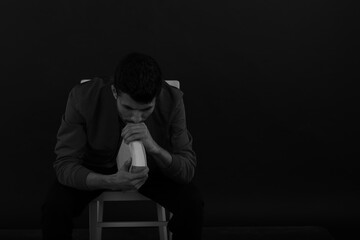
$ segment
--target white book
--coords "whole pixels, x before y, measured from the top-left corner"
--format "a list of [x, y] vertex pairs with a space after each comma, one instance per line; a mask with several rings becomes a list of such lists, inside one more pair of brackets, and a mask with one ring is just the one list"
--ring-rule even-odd
[[139, 167], [143, 167], [147, 166], [146, 152], [142, 142], [138, 141], [131, 142], [129, 145], [127, 144], [123, 141], [121, 144], [116, 160], [118, 169], [120, 169], [124, 164], [127, 160], [131, 159], [132, 163], [131, 168], [132, 166]]
[[134, 141], [130, 143], [129, 142], [129, 147], [131, 155], [132, 161], [132, 166], [141, 167], [143, 167], [147, 166], [147, 162], [145, 149], [141, 141]]

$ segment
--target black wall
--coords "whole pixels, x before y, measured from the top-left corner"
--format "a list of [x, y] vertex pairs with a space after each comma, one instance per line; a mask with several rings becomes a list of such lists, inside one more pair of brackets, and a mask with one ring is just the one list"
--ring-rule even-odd
[[[360, 11], [346, 1], [262, 1], [258, 0], [238, 1], [110, 1], [80, 0], [24, 1], [2, 1], [1, 42], [1, 131], [2, 141], [0, 177], [1, 204], [0, 228], [39, 228], [40, 207], [54, 174], [51, 165], [55, 157], [53, 150], [61, 116], [64, 110], [69, 90], [83, 78], [111, 75], [119, 59], [128, 52], [139, 51], [152, 55], [160, 63], [166, 79], [178, 79], [185, 94], [188, 126], [194, 138], [194, 145], [199, 161], [197, 179], [206, 199], [206, 225], [335, 225], [353, 223], [359, 218], [358, 151], [359, 116], [358, 89], [352, 84], [359, 79], [358, 60], [359, 28], [356, 17]], [[86, 224], [86, 215], [79, 223]]]

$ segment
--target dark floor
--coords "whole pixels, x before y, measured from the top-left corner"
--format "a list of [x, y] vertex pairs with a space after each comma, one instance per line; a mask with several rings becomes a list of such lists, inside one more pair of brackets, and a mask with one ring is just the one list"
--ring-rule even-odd
[[[204, 229], [203, 240], [336, 240], [340, 238], [333, 238], [329, 232], [325, 228], [308, 226], [310, 227], [205, 227]], [[105, 229], [103, 232], [103, 240], [113, 240], [117, 239], [128, 240], [133, 240], [137, 239], [146, 240], [158, 240], [158, 235], [157, 230], [152, 228], [118, 228], [114, 229]], [[40, 230], [0, 230], [0, 240], [41, 240], [41, 234]], [[88, 240], [88, 229], [74, 229], [74, 240]]]

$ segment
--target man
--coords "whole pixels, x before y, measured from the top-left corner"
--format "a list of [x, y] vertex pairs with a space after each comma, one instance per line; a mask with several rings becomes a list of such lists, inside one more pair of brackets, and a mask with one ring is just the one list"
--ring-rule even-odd
[[[185, 110], [181, 91], [168, 85], [162, 78], [160, 68], [154, 59], [144, 54], [133, 53], [126, 56], [119, 64], [116, 69], [113, 81], [108, 82], [98, 78], [76, 86], [70, 92], [65, 112], [58, 132], [55, 150], [57, 157], [53, 165], [58, 179], [51, 188], [42, 209], [42, 221], [43, 239], [72, 239], [72, 219], [80, 214], [90, 201], [106, 190], [129, 190], [136, 189], [142, 194], [159, 203], [174, 214], [168, 225], [174, 240], [184, 239], [201, 239], [203, 219], [203, 202], [201, 194], [192, 182], [197, 161], [192, 146], [192, 138], [186, 127]], [[132, 160], [127, 160], [121, 168], [117, 170], [116, 157], [123, 140], [127, 144], [136, 140], [142, 142], [146, 151], [148, 167], [137, 173], [128, 172]]]

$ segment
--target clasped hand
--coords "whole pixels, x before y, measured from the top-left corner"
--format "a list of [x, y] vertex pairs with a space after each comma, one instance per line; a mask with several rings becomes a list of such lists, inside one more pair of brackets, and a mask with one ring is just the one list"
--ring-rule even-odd
[[153, 139], [146, 125], [142, 122], [143, 123], [128, 123], [123, 129], [121, 135], [125, 143], [128, 144], [133, 141], [141, 141], [143, 144], [146, 151], [146, 152], [150, 153], [154, 153], [159, 150], [158, 149], [158, 145], [156, 143]]

